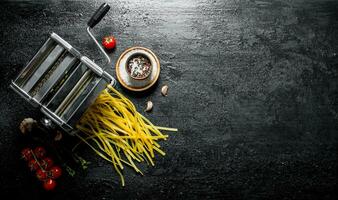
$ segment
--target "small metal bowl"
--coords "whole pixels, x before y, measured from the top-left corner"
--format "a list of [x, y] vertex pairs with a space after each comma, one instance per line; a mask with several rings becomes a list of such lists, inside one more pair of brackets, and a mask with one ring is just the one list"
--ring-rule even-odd
[[136, 80], [142, 80], [148, 78], [152, 71], [152, 65], [151, 61], [148, 57], [148, 56], [142, 53], [137, 53], [135, 54], [134, 54], [127, 60], [126, 65], [126, 70], [130, 76], [132, 78]]

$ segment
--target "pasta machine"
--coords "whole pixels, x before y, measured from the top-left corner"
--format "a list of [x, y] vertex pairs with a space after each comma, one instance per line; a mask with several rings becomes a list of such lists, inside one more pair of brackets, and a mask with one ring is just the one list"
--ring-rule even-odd
[[[53, 122], [69, 133], [77, 129], [74, 127], [84, 112], [93, 102], [101, 91], [105, 88], [107, 84], [115, 85], [115, 79], [108, 73], [87, 57], [83, 55], [62, 38], [55, 33], [51, 33], [50, 36], [35, 55], [12, 82], [10, 87], [25, 99], [33, 105], [39, 107], [42, 112]], [[106, 58], [108, 63], [110, 63], [110, 59], [101, 46], [97, 41], [90, 30], [103, 18], [110, 8], [108, 4], [104, 3], [99, 8], [94, 14], [88, 22], [87, 32], [94, 41]]]

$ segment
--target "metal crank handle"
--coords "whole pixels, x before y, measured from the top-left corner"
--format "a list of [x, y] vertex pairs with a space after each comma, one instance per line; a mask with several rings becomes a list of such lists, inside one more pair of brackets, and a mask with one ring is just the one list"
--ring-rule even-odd
[[102, 20], [102, 18], [106, 15], [110, 8], [110, 7], [107, 3], [103, 3], [96, 11], [90, 19], [87, 24], [88, 26], [87, 28], [87, 32], [92, 39], [93, 39], [95, 43], [106, 58], [107, 62], [107, 64], [110, 64], [111, 61], [110, 58], [91, 32], [91, 29]]

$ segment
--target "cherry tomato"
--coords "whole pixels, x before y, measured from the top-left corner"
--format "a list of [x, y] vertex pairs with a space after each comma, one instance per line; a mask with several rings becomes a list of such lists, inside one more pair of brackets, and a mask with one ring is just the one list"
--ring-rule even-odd
[[46, 152], [45, 148], [44, 148], [40, 146], [38, 148], [37, 146], [34, 150], [34, 153], [37, 158], [42, 158], [46, 156]]
[[28, 167], [29, 167], [31, 171], [37, 171], [35, 170], [39, 169], [39, 165], [37, 161], [35, 159], [31, 159], [28, 163]]
[[52, 167], [54, 163], [52, 159], [48, 157], [47, 157], [43, 159], [42, 160], [40, 163], [42, 168], [46, 170], [48, 170]]
[[45, 181], [43, 180], [47, 179], [47, 172], [41, 169], [38, 169], [36, 172], [36, 177], [41, 181]]
[[24, 160], [28, 161], [32, 159], [33, 158], [32, 153], [32, 149], [28, 148], [26, 148], [21, 151], [21, 156]]
[[58, 166], [53, 166], [50, 170], [48, 174], [50, 178], [56, 179], [60, 177], [62, 174], [62, 169]]
[[48, 191], [53, 190], [56, 186], [56, 181], [52, 179], [48, 179], [44, 181], [43, 184], [44, 189]]
[[109, 49], [114, 49], [116, 45], [116, 41], [114, 37], [112, 36], [107, 36], [103, 38], [102, 43], [102, 44], [105, 48], [111, 50]]

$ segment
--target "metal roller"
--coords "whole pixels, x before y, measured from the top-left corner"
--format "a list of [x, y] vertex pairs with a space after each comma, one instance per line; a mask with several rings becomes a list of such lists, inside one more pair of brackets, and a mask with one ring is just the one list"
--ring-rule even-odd
[[[11, 84], [11, 88], [35, 106], [38, 106], [45, 115], [62, 128], [69, 133], [75, 130], [75, 126], [78, 121], [84, 112], [96, 98], [99, 93], [105, 88], [107, 84], [115, 84], [115, 79], [91, 60], [81, 54], [67, 42], [55, 33], [51, 33], [51, 35], [27, 65], [18, 76]], [[90, 31], [103, 17], [108, 11], [110, 7], [106, 4], [102, 4], [89, 21], [87, 31], [90, 36], [96, 43], [107, 59], [108, 63], [110, 63], [109, 57], [96, 40]]]

